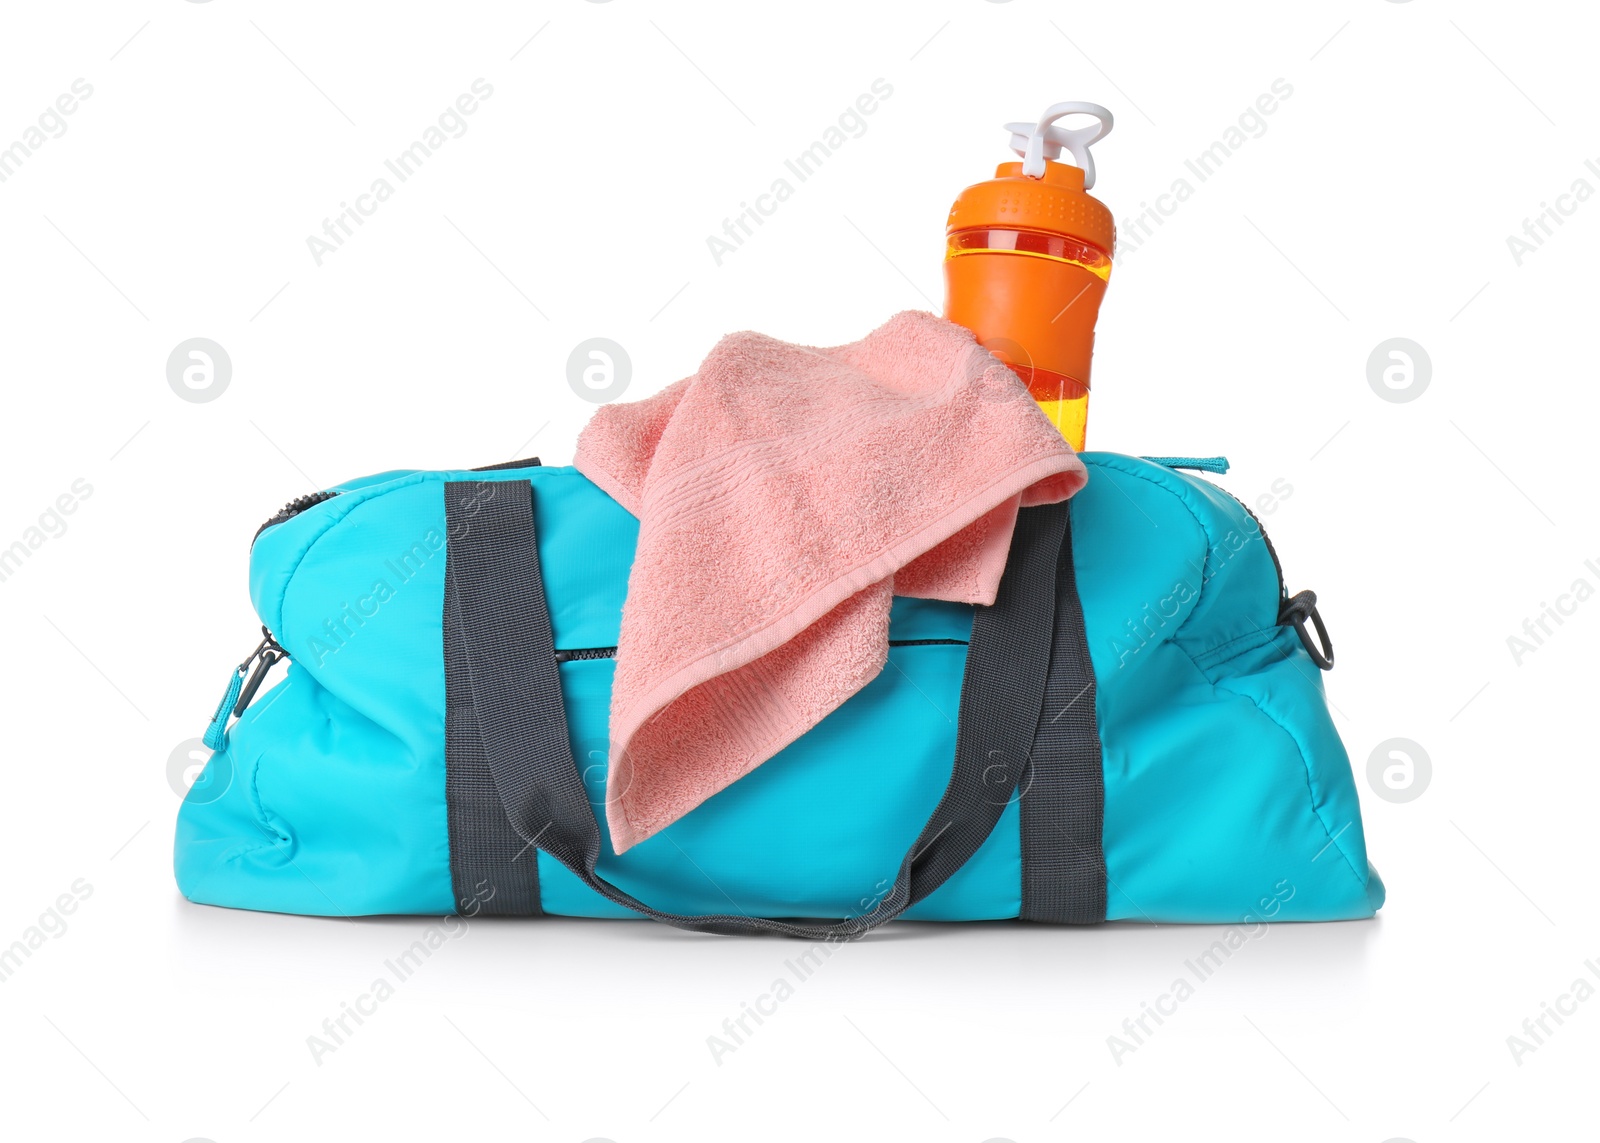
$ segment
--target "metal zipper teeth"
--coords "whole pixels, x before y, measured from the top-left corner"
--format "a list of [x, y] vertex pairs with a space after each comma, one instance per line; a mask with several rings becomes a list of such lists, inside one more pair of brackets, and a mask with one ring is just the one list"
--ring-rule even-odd
[[[1169, 469], [1185, 469], [1216, 474], [1225, 473], [1229, 470], [1225, 458], [1175, 457], [1143, 457], [1143, 459]], [[1242, 499], [1213, 481], [1205, 481], [1235, 500], [1256, 525], [1272, 559], [1279, 584], [1281, 600], [1288, 600], [1288, 595], [1282, 565], [1274, 546], [1259, 517]]]
[[1240, 499], [1232, 493], [1228, 493], [1246, 512], [1255, 524], [1266, 546], [1274, 566], [1280, 589], [1280, 599], [1288, 599], [1285, 579], [1282, 565], [1271, 539], [1260, 519], [1253, 510]]
[[259, 527], [252, 541], [269, 528], [285, 522], [314, 506], [338, 496], [340, 492], [336, 490], [325, 490], [294, 498]]
[[1255, 524], [1265, 544], [1274, 567], [1280, 590], [1280, 599], [1285, 601], [1288, 597], [1282, 564], [1269, 535], [1257, 514], [1240, 498], [1227, 489], [1212, 481], [1205, 481], [1232, 499], [1242, 508]]
[[[325, 490], [294, 498], [259, 527], [253, 539], [269, 528], [288, 521], [306, 510], [341, 494], [339, 490]], [[530, 457], [474, 468], [469, 471], [482, 472], [537, 467], [542, 467], [540, 457]]]
[[[554, 655], [558, 663], [577, 661], [609, 659], [615, 658], [617, 650], [615, 646], [564, 650], [557, 650]], [[893, 648], [913, 646], [967, 646], [967, 640], [944, 638], [891, 640], [888, 645]]]

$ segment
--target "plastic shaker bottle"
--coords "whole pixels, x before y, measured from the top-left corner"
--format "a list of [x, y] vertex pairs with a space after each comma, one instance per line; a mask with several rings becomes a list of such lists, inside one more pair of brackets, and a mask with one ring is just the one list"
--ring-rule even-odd
[[[1036, 123], [1010, 123], [1011, 147], [1023, 160], [1000, 164], [993, 179], [966, 188], [951, 206], [947, 226], [945, 317], [972, 330], [980, 343], [1014, 370], [1076, 451], [1084, 448], [1094, 327], [1110, 271], [1116, 229], [1109, 208], [1086, 192], [1095, 182], [1095, 167], [1088, 147], [1110, 131], [1114, 121], [1110, 111], [1093, 103], [1068, 102], [1051, 105]], [[1056, 120], [1075, 115], [1093, 116], [1095, 124], [1073, 129], [1054, 126]], [[1065, 149], [1077, 165], [1058, 162]]]

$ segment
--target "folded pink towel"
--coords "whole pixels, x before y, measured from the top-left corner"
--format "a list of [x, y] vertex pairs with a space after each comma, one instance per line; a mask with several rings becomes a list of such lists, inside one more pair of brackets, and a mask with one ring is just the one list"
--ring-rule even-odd
[[891, 597], [897, 594], [991, 605], [1004, 567], [1018, 507], [1064, 500], [1083, 486], [1086, 469], [1014, 375], [976, 343], [970, 331], [930, 314], [906, 311], [854, 344], [831, 348], [800, 347], [747, 331], [722, 338], [694, 375], [643, 401], [602, 407], [580, 435], [575, 465], [641, 520], [621, 627], [611, 705], [607, 813], [613, 846], [620, 853], [662, 829], [781, 750], [875, 677], [887, 660]]

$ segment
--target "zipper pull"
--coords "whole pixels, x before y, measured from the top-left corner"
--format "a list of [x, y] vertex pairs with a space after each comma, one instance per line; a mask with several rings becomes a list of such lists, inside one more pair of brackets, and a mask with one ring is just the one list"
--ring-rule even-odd
[[275, 663], [288, 655], [263, 625], [263, 639], [244, 661], [239, 664], [220, 703], [214, 713], [202, 739], [204, 745], [215, 752], [227, 748], [227, 729], [230, 719], [240, 716], [259, 690], [267, 674]]
[[1185, 456], [1167, 457], [1149, 456], [1142, 459], [1173, 469], [1187, 469], [1225, 475], [1229, 471], [1230, 465], [1226, 457], [1189, 457]]

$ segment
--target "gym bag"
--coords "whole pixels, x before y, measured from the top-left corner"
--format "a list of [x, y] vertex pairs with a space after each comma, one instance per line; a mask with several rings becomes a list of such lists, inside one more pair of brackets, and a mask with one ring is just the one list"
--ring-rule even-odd
[[[814, 939], [850, 938], [890, 919], [1198, 922], [1363, 919], [1382, 905], [1385, 889], [1368, 861], [1351, 767], [1328, 713], [1321, 676], [1332, 654], [1311, 592], [1288, 596], [1272, 545], [1243, 503], [1183, 468], [1226, 465], [1086, 452], [1089, 482], [1070, 502], [1022, 510], [997, 600], [991, 608], [897, 597], [891, 614], [889, 663], [873, 681], [773, 759], [619, 858], [609, 847], [604, 810], [609, 692], [637, 521], [576, 470], [523, 461], [472, 472], [387, 472], [291, 502], [254, 537], [249, 590], [266, 638], [235, 675], [205, 739], [214, 753], [178, 813], [175, 861], [179, 889], [193, 902], [290, 913], [643, 916], [706, 932], [765, 930]], [[286, 677], [257, 694], [273, 663], [289, 658]]]

